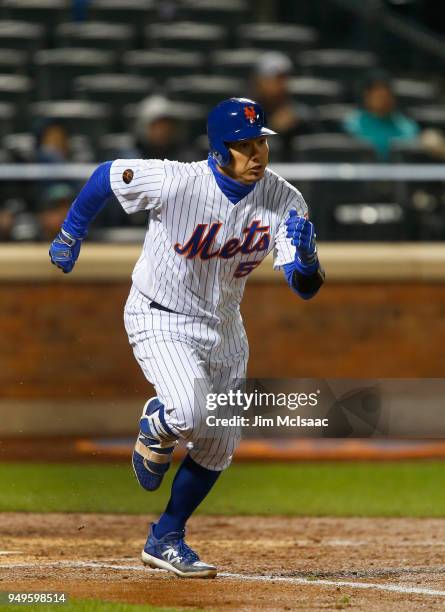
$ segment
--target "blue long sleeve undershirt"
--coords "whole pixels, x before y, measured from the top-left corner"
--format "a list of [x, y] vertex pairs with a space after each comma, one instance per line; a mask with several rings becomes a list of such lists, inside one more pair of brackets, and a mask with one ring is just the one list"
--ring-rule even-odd
[[89, 225], [104, 206], [113, 193], [110, 180], [110, 169], [113, 162], [107, 161], [98, 166], [82, 189], [70, 208], [62, 227], [66, 231], [73, 237], [82, 239], [86, 236]]
[[294, 272], [299, 270], [298, 269], [295, 261], [283, 265], [284, 274], [289, 285], [293, 292], [303, 299], [307, 300], [313, 297], [317, 293], [318, 289], [314, 291], [308, 293], [304, 293], [300, 291], [295, 283], [295, 279]]

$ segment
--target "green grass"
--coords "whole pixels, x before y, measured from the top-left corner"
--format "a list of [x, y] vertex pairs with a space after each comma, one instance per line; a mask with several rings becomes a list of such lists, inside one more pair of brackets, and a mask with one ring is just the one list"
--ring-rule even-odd
[[[378, 516], [445, 517], [445, 462], [434, 461], [383, 463], [275, 463], [235, 464], [221, 476], [214, 490], [199, 509], [199, 513], [208, 514], [339, 516]], [[0, 463], [1, 494], [0, 499], [0, 511], [44, 511], [134, 513], [159, 513], [167, 501], [174, 469], [169, 472], [160, 490], [152, 493], [143, 491], [136, 481], [129, 465], [77, 465]]]
[[43, 612], [177, 612], [199, 610], [196, 608], [187, 608], [155, 607], [148, 605], [136, 605], [111, 602], [107, 602], [100, 600], [82, 600], [70, 599], [67, 603], [61, 604], [40, 604], [20, 605], [0, 604], [0, 611], [11, 612]]

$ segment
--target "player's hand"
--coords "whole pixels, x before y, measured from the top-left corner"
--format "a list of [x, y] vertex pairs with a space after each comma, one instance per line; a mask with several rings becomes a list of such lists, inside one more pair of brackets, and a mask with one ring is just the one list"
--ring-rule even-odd
[[68, 273], [72, 270], [79, 255], [81, 244], [81, 240], [73, 237], [62, 228], [59, 232], [54, 240], [51, 244], [49, 251], [51, 262], [58, 267], [63, 270], [64, 273]]
[[296, 248], [298, 252], [307, 256], [315, 255], [316, 251], [316, 236], [314, 226], [309, 220], [299, 216], [296, 210], [291, 210], [288, 217], [285, 222], [287, 227], [287, 238], [291, 238], [291, 242]]

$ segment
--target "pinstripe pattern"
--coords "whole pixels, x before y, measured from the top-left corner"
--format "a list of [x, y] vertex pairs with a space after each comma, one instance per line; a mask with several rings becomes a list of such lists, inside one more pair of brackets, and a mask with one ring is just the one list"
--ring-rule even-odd
[[147, 379], [155, 386], [158, 397], [165, 407], [165, 418], [169, 427], [181, 438], [193, 443], [192, 456], [198, 463], [209, 469], [222, 470], [229, 465], [234, 451], [239, 441], [240, 433], [235, 427], [224, 429], [222, 436], [220, 430], [210, 431], [205, 426], [205, 418], [208, 414], [205, 405], [206, 394], [227, 391], [232, 380], [245, 377], [248, 354], [247, 338], [244, 332], [240, 316], [220, 323], [213, 320], [205, 323], [187, 315], [181, 315], [150, 308], [150, 302], [133, 284], [124, 311], [124, 322], [133, 351]]
[[[259, 262], [274, 248], [274, 268], [278, 268], [294, 259], [295, 249], [286, 237], [285, 219], [292, 207], [302, 216], [307, 213], [307, 206], [298, 190], [268, 169], [265, 176], [247, 196], [234, 206], [220, 190], [206, 161], [188, 164], [163, 160], [114, 160], [110, 172], [112, 189], [126, 212], [130, 214], [142, 210], [150, 211], [149, 222], [142, 252], [133, 272], [133, 282], [144, 295], [175, 312], [212, 318], [222, 318], [237, 314], [248, 276], [235, 277], [234, 274], [241, 262]], [[250, 253], [239, 253], [228, 259], [217, 257], [205, 260], [197, 256], [190, 260], [177, 253], [173, 248], [176, 243], [183, 245], [188, 241], [199, 224], [223, 223], [210, 250], [220, 249], [229, 239], [239, 239], [241, 243], [245, 236], [243, 231], [255, 220], [260, 220], [262, 226], [268, 226], [271, 240], [267, 250]], [[133, 170], [134, 177], [128, 185], [123, 181], [123, 174], [126, 169]]]
[[[267, 168], [265, 176], [243, 200], [233, 205], [218, 187], [207, 160], [190, 164], [161, 160], [127, 160], [114, 160], [110, 170], [111, 187], [126, 212], [149, 211], [149, 221], [141, 255], [133, 271], [133, 284], [125, 309], [125, 326], [135, 355], [147, 379], [155, 386], [158, 397], [164, 405], [167, 424], [180, 437], [193, 443], [192, 457], [205, 468], [221, 470], [228, 466], [241, 434], [236, 428], [215, 429], [213, 436], [204, 425], [208, 413], [203, 404], [207, 393], [227, 392], [233, 379], [245, 378], [248, 355], [248, 345], [239, 308], [249, 271], [273, 249], [275, 270], [294, 260], [295, 249], [286, 235], [285, 219], [292, 208], [302, 216], [307, 215], [307, 206], [298, 190]], [[194, 232], [202, 231], [203, 240], [212, 227], [216, 232], [207, 250], [197, 250], [194, 258], [187, 244], [201, 245]], [[242, 249], [252, 227], [264, 228], [246, 247]], [[269, 237], [261, 249], [250, 248], [258, 243], [266, 231]], [[151, 300], [169, 309], [172, 313], [150, 308]], [[229, 244], [240, 245], [232, 252], [223, 250]]]

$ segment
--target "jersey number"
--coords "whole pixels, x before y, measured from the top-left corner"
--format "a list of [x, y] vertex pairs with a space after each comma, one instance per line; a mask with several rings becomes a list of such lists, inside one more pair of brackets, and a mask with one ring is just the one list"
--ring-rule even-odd
[[254, 270], [261, 262], [262, 261], [246, 261], [248, 262], [243, 262], [239, 264], [239, 265], [235, 271], [234, 276], [236, 278], [238, 278], [246, 276]]

